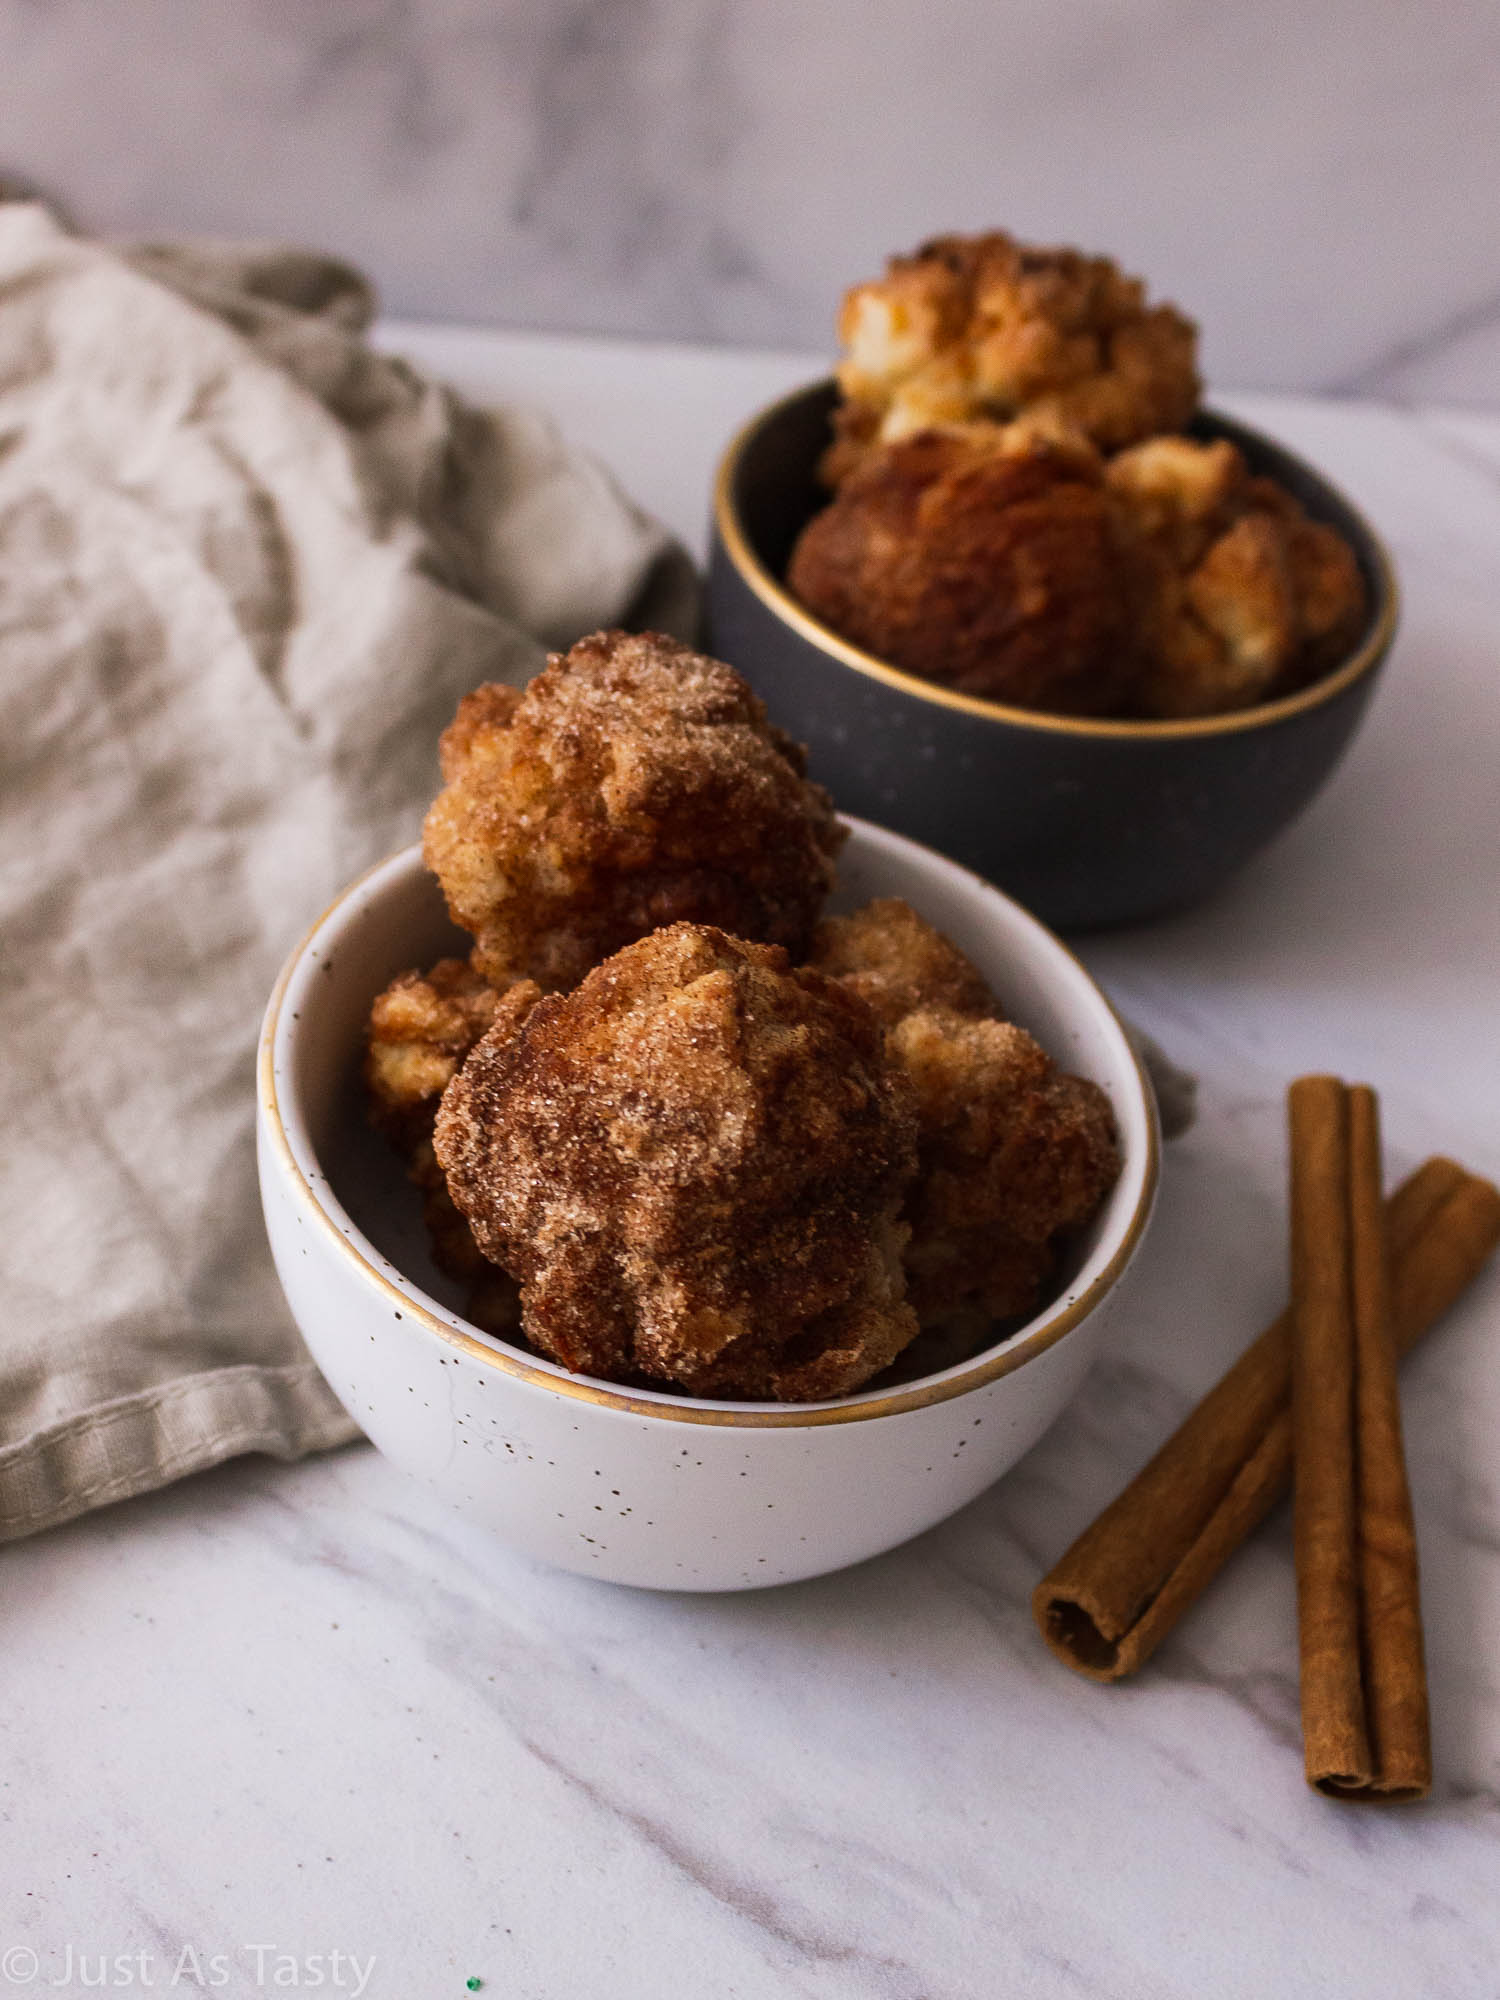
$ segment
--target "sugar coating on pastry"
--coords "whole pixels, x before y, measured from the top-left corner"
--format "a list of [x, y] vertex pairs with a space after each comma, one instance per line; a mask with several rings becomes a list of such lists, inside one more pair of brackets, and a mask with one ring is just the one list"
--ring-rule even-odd
[[533, 983], [521, 981], [502, 998], [465, 959], [446, 958], [424, 973], [409, 971], [399, 975], [375, 998], [367, 1021], [363, 1075], [371, 1120], [406, 1159], [408, 1177], [421, 1192], [423, 1218], [434, 1264], [467, 1285], [466, 1316], [486, 1330], [513, 1338], [520, 1327], [519, 1291], [513, 1279], [483, 1256], [464, 1218], [453, 1204], [433, 1151], [432, 1130], [442, 1091], [499, 1013], [516, 1024], [540, 995]]
[[409, 1151], [429, 1135], [441, 1093], [464, 1057], [491, 1024], [497, 999], [495, 989], [467, 960], [451, 957], [438, 961], [426, 974], [412, 969], [397, 976], [373, 1001], [365, 1030], [364, 1078], [373, 1120], [400, 1149]]
[[1078, 433], [1108, 451], [1187, 424], [1197, 406], [1196, 326], [1170, 305], [1147, 305], [1143, 284], [1109, 260], [1070, 249], [1028, 247], [999, 231], [973, 236], [947, 235], [889, 261], [885, 276], [853, 287], [845, 297], [837, 326], [845, 350], [837, 372], [843, 399], [824, 475], [837, 486], [871, 449], [926, 429], [1002, 424], [1023, 416], [1050, 434]]
[[912, 1089], [918, 1127], [918, 1168], [904, 1209], [912, 1234], [904, 1254], [909, 1294], [925, 1328], [965, 1317], [1008, 1318], [1034, 1309], [1056, 1272], [1060, 1249], [1092, 1217], [1119, 1170], [1118, 1142], [1107, 1096], [1094, 1082], [1063, 1073], [1028, 1032], [999, 1018], [999, 1006], [979, 972], [955, 946], [901, 900], [888, 897], [820, 925], [812, 962], [867, 999], [887, 1027], [887, 1051]]
[[435, 1154], [483, 1252], [520, 1278], [526, 1337], [565, 1367], [616, 1380], [648, 1380], [703, 1395], [810, 1400], [851, 1391], [884, 1368], [917, 1332], [904, 1293], [900, 1208], [914, 1169], [915, 1130], [905, 1087], [886, 1057], [882, 1025], [864, 1001], [814, 971], [792, 969], [781, 948], [734, 939], [716, 928], [677, 923], [619, 951], [568, 993], [543, 997], [515, 1031], [500, 1017], [446, 1090], [435, 1129]]
[[480, 1249], [466, 1220], [451, 1199], [444, 1174], [436, 1159], [430, 1137], [419, 1144], [409, 1166], [409, 1177], [421, 1192], [423, 1217], [433, 1261], [439, 1269], [465, 1284], [464, 1316], [483, 1330], [522, 1345], [519, 1286], [509, 1272], [492, 1262]]
[[455, 920], [475, 936], [474, 963], [493, 984], [527, 976], [547, 990], [563, 990], [621, 947], [675, 921], [696, 921], [802, 952], [834, 878], [834, 859], [844, 837], [825, 791], [806, 780], [804, 752], [767, 721], [763, 705], [735, 670], [663, 635], [600, 632], [555, 656], [521, 694], [488, 686], [465, 698], [441, 746], [446, 785], [427, 814], [423, 848]]
[[964, 1014], [985, 1015], [996, 1012], [994, 998], [985, 980], [965, 955], [901, 898], [878, 898], [853, 912], [824, 919], [816, 929], [808, 966], [840, 981], [869, 1004], [888, 1028], [919, 1007], [940, 1005]]
[[502, 683], [485, 683], [463, 697], [453, 720], [439, 738], [439, 765], [445, 784], [457, 778], [479, 745], [481, 750], [489, 733], [509, 727], [523, 698], [524, 689]]
[[843, 483], [831, 503], [807, 523], [793, 552], [787, 580], [794, 594], [837, 633], [898, 667], [966, 693], [1058, 713], [1107, 714], [1129, 706], [1139, 677], [1142, 617], [1151, 574], [1106, 491], [1099, 461], [1092, 450], [1051, 447], [1025, 439], [931, 431], [875, 450]]
[[1145, 642], [1146, 665], [1136, 698], [1139, 713], [1166, 719], [1230, 712], [1287, 692], [1333, 667], [1356, 643], [1368, 612], [1365, 586], [1354, 553], [1335, 529], [1310, 519], [1289, 491], [1268, 478], [1251, 476], [1239, 450], [1225, 439], [1205, 443], [1183, 437], [1156, 437], [1110, 459], [1104, 473], [1107, 489], [1154, 566]]
[[1060, 1246], [1092, 1217], [1120, 1170], [1118, 1144], [1106, 1094], [1092, 1081], [1063, 1073], [1027, 1031], [1009, 1022], [966, 1016], [940, 1007], [916, 1010], [891, 1030], [888, 1046], [914, 1090], [919, 1132], [919, 1167], [906, 1213], [912, 1230], [905, 1258], [911, 1299], [924, 1324], [974, 1304], [996, 1319], [1034, 1311], [1055, 1273]]

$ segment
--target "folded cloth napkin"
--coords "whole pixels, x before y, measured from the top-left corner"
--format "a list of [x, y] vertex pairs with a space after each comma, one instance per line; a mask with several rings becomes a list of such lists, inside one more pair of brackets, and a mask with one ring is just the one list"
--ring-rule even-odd
[[435, 740], [461, 693], [485, 679], [526, 680], [553, 646], [606, 623], [692, 633], [693, 573], [685, 554], [540, 417], [474, 407], [365, 344], [373, 299], [359, 274], [331, 259], [285, 248], [171, 244], [115, 249], [70, 234], [38, 203], [0, 203], [0, 1216], [0, 1540], [19, 1536], [250, 1450], [292, 1458], [357, 1434], [298, 1341], [280, 1296], [259, 1222], [252, 1140], [254, 1047], [259, 1014], [284, 953], [347, 879], [413, 837], [435, 782]]

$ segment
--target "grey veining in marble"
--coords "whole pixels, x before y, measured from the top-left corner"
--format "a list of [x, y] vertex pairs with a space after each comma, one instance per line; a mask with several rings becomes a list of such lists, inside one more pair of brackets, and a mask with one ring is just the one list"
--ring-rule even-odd
[[1081, 0], [1074, 6], [893, 0], [816, 7], [794, 0], [115, 0], [0, 0], [0, 171], [22, 172], [67, 200], [85, 225], [110, 230], [281, 234], [316, 240], [365, 262], [396, 314], [826, 348], [840, 290], [935, 229], [1003, 224], [1031, 237], [1109, 249], [1200, 318], [1212, 381], [1489, 403], [1500, 399], [1499, 14], [1484, 0], [1427, 7], [1414, 0], [1270, 0], [1252, 10], [1225, 0]]

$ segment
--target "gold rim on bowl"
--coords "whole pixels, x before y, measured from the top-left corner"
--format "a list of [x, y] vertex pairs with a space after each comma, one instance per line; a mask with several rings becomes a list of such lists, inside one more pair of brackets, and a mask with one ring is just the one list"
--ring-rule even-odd
[[[628, 1390], [591, 1377], [573, 1375], [480, 1335], [401, 1275], [398, 1283], [380, 1268], [380, 1253], [348, 1215], [322, 1174], [315, 1186], [292, 1144], [283, 1113], [275, 1053], [285, 999], [294, 975], [327, 922], [379, 877], [407, 860], [408, 849], [370, 867], [327, 906], [293, 950], [280, 972], [266, 1010], [258, 1054], [258, 1087], [265, 1125], [278, 1164], [343, 1257], [352, 1261], [360, 1277], [441, 1341], [477, 1362], [538, 1388], [635, 1417], [748, 1429], [799, 1428], [867, 1420], [930, 1406], [1008, 1375], [1058, 1342], [1101, 1304], [1134, 1254], [1151, 1213], [1159, 1176], [1159, 1139], [1149, 1080], [1113, 1006], [1074, 953], [1050, 932], [1045, 934], [1092, 988], [1118, 1029], [1146, 1106], [1144, 1167], [1138, 1197], [1115, 1251], [1087, 1288], [1051, 1311], [1022, 1336], [953, 1369], [904, 1387], [817, 1404], [734, 1403]], [[1013, 899], [944, 856], [945, 862], [1009, 904]], [[845, 815], [853, 828], [867, 824]]]
[[[1399, 597], [1394, 568], [1383, 543], [1359, 509], [1314, 469], [1267, 435], [1264, 440], [1335, 495], [1362, 535], [1374, 572], [1375, 617], [1359, 646], [1341, 666], [1290, 695], [1244, 709], [1206, 717], [1151, 721], [1065, 716], [1023, 708], [949, 689], [895, 666], [842, 637], [811, 614], [765, 566], [750, 545], [733, 500], [733, 486], [742, 457], [752, 438], [784, 411], [832, 381], [828, 377], [783, 396], [748, 420], [732, 439], [719, 465], [714, 488], [714, 519], [721, 545], [742, 579], [769, 610], [822, 652], [863, 674], [911, 696], [986, 720], [1044, 733], [1130, 740], [1164, 740], [1225, 735], [1271, 725], [1324, 705], [1373, 670], [1390, 647], [1398, 623]], [[1258, 438], [1264, 435], [1206, 409], [1202, 414], [1213, 421], [1229, 421], [1236, 431]]]

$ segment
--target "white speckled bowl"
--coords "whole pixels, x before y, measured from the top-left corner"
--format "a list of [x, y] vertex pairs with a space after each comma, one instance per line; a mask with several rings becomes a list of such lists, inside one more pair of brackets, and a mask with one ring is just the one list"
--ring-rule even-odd
[[905, 838], [853, 820], [835, 907], [853, 907], [877, 895], [901, 895], [951, 937], [984, 972], [1004, 1004], [1067, 1067], [1095, 1078], [1109, 1092], [1123, 1141], [1124, 1170], [1055, 1298], [1029, 1322], [957, 1367], [814, 1405], [736, 1403], [630, 1390], [569, 1372], [477, 1331], [453, 1305], [458, 1293], [429, 1262], [415, 1197], [394, 1155], [364, 1125], [357, 1078], [361, 1031], [372, 997], [398, 971], [465, 948], [415, 847], [374, 868], [336, 902], [293, 953], [269, 1001], [260, 1047], [258, 1136], [263, 1203], [273, 1253], [290, 1306], [319, 1365], [358, 1423], [386, 1455], [509, 1543], [569, 1569], [646, 1587], [723, 1590], [782, 1583], [847, 1566], [905, 1541], [962, 1507], [1015, 1463], [1060, 1413], [1096, 1354], [1149, 1218], [1157, 1180], [1158, 1141], [1150, 1091], [1112, 1009], [1079, 963], [1033, 917], [976, 876]]

